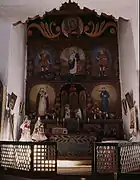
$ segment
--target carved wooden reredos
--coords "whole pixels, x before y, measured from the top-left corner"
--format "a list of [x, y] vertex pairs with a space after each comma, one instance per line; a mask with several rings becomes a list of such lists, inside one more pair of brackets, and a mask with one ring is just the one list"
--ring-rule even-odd
[[47, 88], [49, 99], [49, 105], [48, 112], [55, 110], [59, 118], [63, 117], [64, 109], [65, 104], [69, 104], [72, 110], [76, 108], [81, 108], [85, 120], [88, 115], [88, 110], [96, 104], [100, 107], [100, 90], [105, 87], [110, 94], [109, 105], [109, 112], [114, 113], [117, 117], [121, 117], [120, 90], [119, 75], [117, 31], [117, 22], [113, 16], [109, 16], [105, 14], [98, 15], [94, 10], [90, 10], [87, 8], [81, 9], [75, 2], [63, 3], [59, 10], [55, 9], [49, 12], [46, 12], [43, 17], [35, 16], [37, 17], [28, 20], [28, 27], [27, 31], [28, 35], [27, 74], [26, 99], [26, 113], [28, 114], [36, 112], [36, 97], [40, 88]]

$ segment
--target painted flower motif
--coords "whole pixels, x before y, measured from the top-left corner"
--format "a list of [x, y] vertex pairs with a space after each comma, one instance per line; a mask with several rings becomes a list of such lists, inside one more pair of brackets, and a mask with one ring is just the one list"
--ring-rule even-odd
[[60, 32], [60, 27], [58, 25], [56, 28], [56, 32]]
[[110, 31], [111, 34], [115, 34], [115, 32], [116, 32], [114, 28], [111, 28]]

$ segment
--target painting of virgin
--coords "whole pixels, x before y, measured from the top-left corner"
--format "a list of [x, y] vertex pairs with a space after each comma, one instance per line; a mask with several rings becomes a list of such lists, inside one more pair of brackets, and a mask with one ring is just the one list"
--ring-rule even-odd
[[63, 50], [60, 56], [61, 64], [61, 74], [63, 75], [67, 74], [76, 75], [83, 74], [84, 72], [85, 56], [85, 55], [82, 49], [81, 49], [77, 47], [69, 47], [71, 48], [67, 48]]
[[92, 53], [92, 67], [93, 73], [91, 73], [95, 76], [108, 76], [109, 74], [111, 63], [112, 61], [111, 56], [109, 50], [103, 47], [97, 47], [99, 48], [95, 48]]
[[48, 86], [47, 85], [46, 89], [44, 88], [40, 88], [40, 89], [37, 95], [36, 100], [36, 111], [38, 116], [45, 116], [46, 114], [49, 110], [49, 102], [47, 90]]
[[36, 85], [35, 85], [31, 88], [29, 96], [29, 101], [30, 111], [31, 113], [35, 113], [39, 116], [44, 116], [52, 110], [54, 106], [55, 100], [55, 92], [53, 88], [53, 87], [48, 84], [38, 84]]

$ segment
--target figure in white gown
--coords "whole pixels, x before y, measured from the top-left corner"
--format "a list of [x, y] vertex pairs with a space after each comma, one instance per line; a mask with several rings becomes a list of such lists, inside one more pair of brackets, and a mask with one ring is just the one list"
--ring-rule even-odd
[[70, 117], [70, 113], [71, 113], [69, 104], [66, 104], [65, 107], [65, 114], [64, 118], [66, 119], [70, 119], [71, 115]]
[[79, 54], [74, 51], [73, 51], [69, 58], [68, 62], [69, 70], [70, 74], [76, 74], [78, 71], [79, 73], [80, 67], [79, 63], [80, 59]]
[[80, 108], [78, 108], [75, 115], [76, 119], [80, 119], [78, 120], [82, 119], [82, 113]]
[[30, 128], [31, 120], [28, 119], [28, 116], [25, 116], [25, 120], [24, 121], [21, 125], [20, 128], [22, 129], [21, 136], [20, 140], [18, 141], [32, 141], [30, 132]]
[[38, 117], [38, 119], [36, 123], [35, 124], [32, 136], [32, 140], [35, 141], [43, 141], [47, 140], [47, 136], [46, 138], [44, 130], [44, 125], [41, 121], [40, 117]]

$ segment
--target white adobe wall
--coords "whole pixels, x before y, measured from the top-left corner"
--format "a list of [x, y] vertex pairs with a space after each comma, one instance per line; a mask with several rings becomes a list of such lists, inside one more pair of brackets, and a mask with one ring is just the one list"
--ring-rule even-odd
[[17, 99], [14, 110], [13, 109], [14, 117], [14, 134], [16, 140], [18, 132], [19, 131], [19, 127], [21, 123], [21, 120], [19, 114], [19, 110], [20, 102], [23, 101], [24, 101], [24, 88], [25, 80], [24, 76], [25, 64], [25, 51], [26, 47], [25, 43], [25, 28], [23, 24], [21, 24], [17, 26], [11, 26], [10, 39], [9, 57], [8, 70], [8, 79], [7, 88], [7, 92], [11, 94], [12, 92], [16, 94], [17, 95]]
[[[15, 106], [15, 107], [12, 113], [14, 113], [14, 136], [16, 140], [19, 131], [19, 127], [21, 123], [21, 119], [19, 115], [19, 106], [21, 101], [24, 101], [24, 97], [25, 75], [25, 52], [26, 48], [25, 41], [25, 28], [23, 24], [21, 24], [17, 26], [13, 26], [11, 22], [5, 21], [0, 26], [0, 36], [1, 40], [0, 51], [1, 58], [0, 59], [0, 77], [4, 83], [4, 84], [7, 88], [7, 94], [10, 93], [10, 95], [13, 91], [17, 96], [17, 100]], [[1, 137], [4, 140], [8, 140], [8, 132], [5, 130]], [[2, 118], [2, 124], [4, 120]]]
[[[136, 101], [136, 104], [139, 108], [139, 86], [137, 68], [136, 57], [134, 45], [134, 38], [132, 30], [132, 25], [130, 21], [127, 21], [121, 18], [119, 20], [118, 26], [119, 25], [118, 41], [119, 47], [119, 52], [120, 70], [120, 75], [121, 91], [121, 95], [122, 99], [125, 98], [125, 94], [128, 92], [133, 91], [134, 100]], [[128, 107], [128, 112], [125, 116], [123, 112], [124, 128], [127, 134], [130, 132], [130, 112]]]
[[10, 23], [5, 21], [4, 19], [0, 19], [0, 79], [3, 83], [5, 85], [7, 84], [8, 76], [8, 62], [9, 50], [10, 34], [11, 29], [11, 25]]

